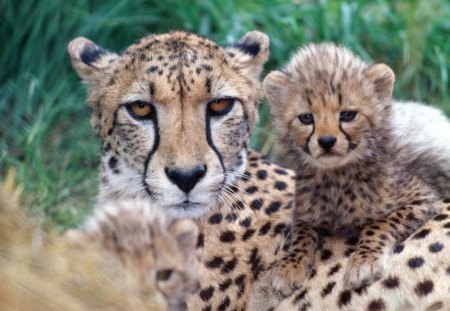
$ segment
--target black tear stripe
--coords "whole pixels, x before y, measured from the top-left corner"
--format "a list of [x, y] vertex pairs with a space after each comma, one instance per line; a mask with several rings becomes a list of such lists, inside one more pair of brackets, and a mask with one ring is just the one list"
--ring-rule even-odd
[[349, 150], [354, 150], [357, 146], [357, 144], [353, 143], [351, 138], [349, 134], [342, 128], [342, 124], [340, 121], [339, 128], [343, 134], [344, 134], [346, 138], [349, 143]]
[[312, 154], [310, 153], [309, 144], [310, 140], [315, 131], [315, 123], [312, 124], [313, 128], [311, 134], [308, 136], [304, 147], [303, 146], [303, 150], [308, 154]]
[[154, 194], [150, 189], [149, 185], [146, 183], [147, 171], [149, 163], [151, 159], [151, 158], [156, 151], [159, 145], [160, 138], [159, 131], [158, 118], [156, 110], [155, 112], [155, 116], [153, 120], [154, 130], [155, 128], [154, 135], [154, 143], [152, 148], [148, 154], [144, 164], [143, 185], [146, 191], [150, 197]]

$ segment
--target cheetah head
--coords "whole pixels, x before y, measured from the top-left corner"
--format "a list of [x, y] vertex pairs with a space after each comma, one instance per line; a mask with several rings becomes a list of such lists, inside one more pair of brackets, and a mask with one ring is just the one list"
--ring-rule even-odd
[[227, 190], [237, 176], [244, 171], [249, 134], [257, 119], [257, 108], [261, 99], [260, 74], [269, 52], [269, 38], [264, 34], [254, 31], [246, 34], [233, 46], [224, 48], [209, 40], [190, 33], [179, 32], [145, 37], [129, 47], [120, 55], [107, 51], [85, 38], [76, 38], [68, 45], [68, 52], [73, 66], [89, 88], [88, 104], [93, 108], [92, 125], [102, 142], [101, 161], [101, 180], [99, 200], [115, 198], [139, 198], [149, 200], [168, 210], [174, 217], [200, 217], [220, 201], [226, 201]]
[[273, 71], [264, 79], [264, 90], [269, 102], [275, 126], [280, 143], [280, 149], [295, 167], [304, 161], [318, 168], [334, 168], [341, 167], [359, 160], [370, 158], [378, 150], [378, 146], [386, 142], [384, 136], [387, 132], [394, 78], [392, 70], [384, 64], [368, 65], [345, 48], [329, 44], [311, 44], [297, 52], [287, 66], [281, 71]]

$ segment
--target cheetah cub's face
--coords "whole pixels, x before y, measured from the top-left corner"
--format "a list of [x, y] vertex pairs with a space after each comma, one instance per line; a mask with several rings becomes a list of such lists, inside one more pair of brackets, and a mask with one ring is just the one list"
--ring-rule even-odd
[[393, 71], [384, 64], [368, 65], [345, 48], [327, 44], [317, 44], [300, 49], [290, 62], [282, 71], [273, 71], [264, 80], [264, 90], [270, 104], [275, 127], [279, 137], [280, 148], [284, 148], [283, 153], [290, 155], [292, 163], [297, 163], [301, 159], [317, 167], [326, 168], [340, 167], [371, 155], [376, 140], [382, 139], [380, 133], [388, 122], [390, 102], [394, 79]]
[[99, 200], [115, 198], [140, 198], [153, 201], [176, 217], [200, 217], [216, 204], [226, 194], [226, 190], [245, 169], [248, 137], [257, 117], [257, 107], [262, 95], [259, 79], [259, 75], [268, 56], [269, 40], [267, 35], [254, 31], [246, 34], [233, 46], [224, 48], [209, 40], [192, 34], [181, 32], [149, 36], [132, 45], [121, 55], [109, 52], [84, 38], [78, 38], [69, 43], [68, 50], [73, 66], [89, 87], [88, 103], [94, 111], [91, 123], [102, 141], [101, 182]]
[[105, 251], [114, 259], [118, 259], [132, 278], [138, 282], [143, 295], [156, 289], [171, 311], [180, 311], [186, 309], [186, 299], [197, 290], [198, 286], [195, 264], [195, 248], [198, 238], [199, 230], [194, 221], [186, 219], [180, 220], [175, 220], [168, 218], [163, 210], [146, 202], [138, 200], [122, 200], [99, 205], [83, 227], [68, 231], [65, 236], [73, 242], [84, 247], [96, 246]]

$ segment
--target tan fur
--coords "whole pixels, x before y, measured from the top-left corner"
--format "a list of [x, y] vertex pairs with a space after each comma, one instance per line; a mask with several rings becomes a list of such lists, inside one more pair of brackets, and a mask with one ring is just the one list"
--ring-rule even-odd
[[[331, 44], [320, 44], [303, 47], [282, 71], [269, 74], [264, 81], [265, 92], [269, 100], [279, 141], [284, 154], [297, 174], [295, 219], [290, 253], [274, 271], [274, 285], [281, 290], [288, 291], [294, 286], [300, 286], [309, 274], [313, 265], [314, 255], [320, 241], [320, 232], [349, 236], [360, 234], [357, 250], [352, 256], [345, 275], [345, 282], [355, 289], [368, 284], [383, 276], [393, 247], [404, 240], [422, 224], [440, 211], [438, 189], [431, 188], [418, 170], [412, 169], [398, 154], [400, 148], [391, 148], [399, 143], [393, 130], [392, 95], [394, 75], [391, 69], [384, 64], [368, 65], [345, 49]], [[321, 141], [332, 137], [333, 141], [330, 146]], [[314, 120], [303, 119], [305, 114]], [[344, 119], [350, 114], [354, 115], [349, 119]], [[413, 153], [406, 148], [401, 151]]]
[[[144, 296], [153, 291], [155, 286], [161, 292], [168, 302], [169, 310], [174, 311], [181, 311], [186, 309], [186, 298], [196, 290], [198, 286], [195, 265], [195, 248], [199, 234], [197, 225], [191, 220], [172, 220], [165, 216], [165, 212], [143, 201], [121, 201], [117, 202], [110, 202], [97, 207], [94, 215], [90, 217], [82, 228], [67, 232], [67, 237], [76, 244], [82, 247], [86, 244], [93, 245], [105, 250], [111, 255], [118, 258], [128, 272], [138, 280]], [[162, 279], [157, 276], [162, 273], [167, 275]]]

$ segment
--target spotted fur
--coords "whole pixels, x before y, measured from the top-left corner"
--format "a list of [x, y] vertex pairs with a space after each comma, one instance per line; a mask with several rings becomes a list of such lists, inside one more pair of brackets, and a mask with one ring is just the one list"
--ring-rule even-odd
[[[138, 198], [146, 200], [177, 217], [196, 217], [201, 233], [196, 247], [199, 290], [187, 300], [189, 310], [247, 310], [253, 285], [280, 254], [289, 228], [293, 199], [293, 173], [269, 161], [260, 154], [247, 147], [250, 132], [256, 122], [258, 105], [262, 94], [259, 75], [268, 56], [269, 39], [260, 32], [249, 32], [233, 46], [224, 48], [209, 40], [187, 33], [175, 32], [169, 34], [149, 36], [132, 45], [120, 56], [107, 51], [84, 38], [78, 38], [71, 42], [68, 49], [74, 67], [89, 86], [89, 104], [94, 110], [92, 123], [102, 142], [101, 163], [101, 179], [99, 202], [121, 198]], [[206, 166], [206, 173], [187, 194], [170, 179], [166, 171], [175, 168], [185, 172], [197, 167]], [[137, 101], [150, 103], [156, 111], [156, 117], [144, 121], [133, 118], [126, 106]], [[208, 114], [208, 105], [219, 98], [232, 98], [234, 105], [227, 113], [219, 117]], [[85, 58], [80, 55], [93, 52], [94, 56]]]
[[393, 247], [408, 237], [423, 223], [441, 211], [439, 187], [433, 187], [439, 167], [431, 171], [429, 164], [422, 168], [420, 160], [431, 158], [435, 164], [444, 156], [450, 164], [450, 153], [434, 159], [424, 153], [416, 158], [418, 142], [412, 144], [403, 143], [396, 130], [395, 105], [392, 100], [394, 77], [391, 69], [383, 64], [368, 65], [345, 48], [327, 44], [320, 44], [303, 47], [283, 70], [270, 73], [264, 81], [264, 89], [271, 105], [271, 109], [282, 152], [296, 172], [296, 204], [291, 251], [274, 270], [274, 284], [279, 290], [287, 291], [302, 284], [311, 272], [315, 254], [321, 235], [359, 236], [359, 242], [346, 268], [345, 281], [351, 288], [360, 288], [384, 276], [386, 267]]

